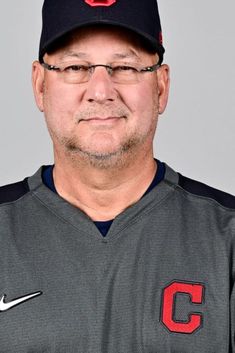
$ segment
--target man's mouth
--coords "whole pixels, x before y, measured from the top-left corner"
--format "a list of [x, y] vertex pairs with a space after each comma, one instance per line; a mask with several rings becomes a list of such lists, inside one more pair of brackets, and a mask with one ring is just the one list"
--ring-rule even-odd
[[78, 122], [84, 122], [101, 124], [104, 123], [111, 124], [116, 122], [126, 117], [122, 116], [110, 116], [106, 117], [100, 116], [95, 116], [86, 119], [82, 119]]

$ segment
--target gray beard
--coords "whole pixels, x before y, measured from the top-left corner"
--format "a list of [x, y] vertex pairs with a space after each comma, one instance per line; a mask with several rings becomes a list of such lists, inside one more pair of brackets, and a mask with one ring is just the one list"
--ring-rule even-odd
[[[116, 170], [124, 168], [128, 166], [133, 163], [133, 159], [135, 158], [137, 154], [143, 152], [143, 149], [146, 149], [145, 143], [148, 140], [152, 142], [156, 129], [158, 119], [157, 116], [157, 111], [155, 117], [148, 131], [141, 135], [137, 131], [135, 132], [124, 140], [117, 150], [108, 152], [101, 152], [93, 151], [80, 143], [76, 136], [72, 137], [68, 137], [59, 135], [52, 131], [48, 127], [52, 140], [57, 140], [57, 142], [64, 150], [64, 152], [68, 159], [70, 159], [74, 166], [88, 165], [94, 168], [102, 170], [114, 169]], [[84, 117], [82, 115], [81, 113], [80, 115], [76, 117], [77, 122]], [[119, 116], [125, 111], [119, 111]], [[116, 112], [117, 117], [118, 116], [117, 111], [113, 113], [114, 117]], [[147, 149], [152, 148], [152, 145], [147, 147]], [[87, 118], [86, 114], [85, 118]]]
[[93, 151], [87, 150], [78, 144], [78, 142], [73, 139], [63, 141], [64, 146], [67, 154], [72, 160], [74, 162], [82, 160], [84, 164], [84, 162], [95, 168], [105, 170], [114, 168], [117, 169], [123, 168], [125, 166], [129, 165], [130, 162], [135, 156], [139, 147], [143, 145], [147, 137], [148, 136], [135, 136], [130, 138], [125, 142], [115, 151], [102, 153]]

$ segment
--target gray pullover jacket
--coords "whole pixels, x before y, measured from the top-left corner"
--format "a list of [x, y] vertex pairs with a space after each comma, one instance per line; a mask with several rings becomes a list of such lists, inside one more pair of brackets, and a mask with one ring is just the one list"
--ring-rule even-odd
[[235, 353], [235, 286], [235, 201], [234, 197], [182, 176], [166, 165], [165, 178], [147, 195], [116, 217], [106, 237], [102, 237], [95, 225], [84, 213], [47, 188], [42, 181], [42, 167], [32, 176], [23, 181], [0, 188], [0, 353], [7, 353]]

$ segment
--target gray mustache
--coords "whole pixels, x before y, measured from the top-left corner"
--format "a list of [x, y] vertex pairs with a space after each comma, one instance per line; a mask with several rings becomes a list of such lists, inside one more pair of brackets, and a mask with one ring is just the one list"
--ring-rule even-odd
[[111, 117], [109, 116], [118, 117], [128, 117], [129, 113], [126, 109], [120, 108], [112, 109], [114, 108], [108, 108], [104, 109], [91, 109], [77, 113], [75, 118], [77, 122], [90, 119], [93, 117]]

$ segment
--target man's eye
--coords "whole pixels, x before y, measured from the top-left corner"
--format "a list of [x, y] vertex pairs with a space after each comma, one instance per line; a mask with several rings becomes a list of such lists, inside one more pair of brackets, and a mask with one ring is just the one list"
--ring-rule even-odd
[[135, 72], [138, 70], [135, 68], [130, 66], [124, 65], [117, 65], [119, 66], [114, 66], [113, 69], [114, 71], [119, 72], [117, 71], [123, 72], [128, 71], [126, 72], [130, 71], [129, 72], [133, 71], [131, 72]]
[[66, 67], [65, 67], [64, 71], [67, 72], [76, 72], [81, 71], [79, 72], [86, 71], [88, 70], [88, 67], [84, 65], [70, 65]]

